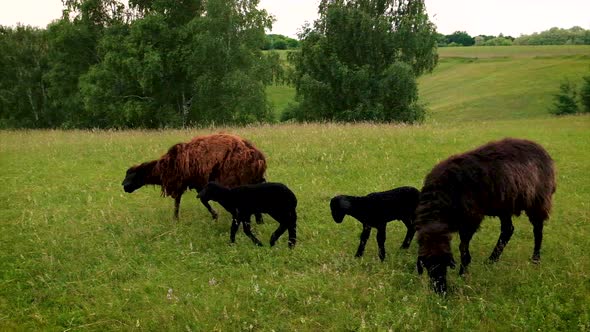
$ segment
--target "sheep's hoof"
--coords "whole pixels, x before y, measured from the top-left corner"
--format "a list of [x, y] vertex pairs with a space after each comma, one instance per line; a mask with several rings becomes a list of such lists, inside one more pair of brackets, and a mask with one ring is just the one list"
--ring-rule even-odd
[[533, 264], [540, 264], [540, 256], [538, 255], [533, 255], [531, 259]]
[[494, 263], [498, 262], [499, 258], [500, 257], [494, 256], [490, 256], [486, 262], [486, 263], [490, 264], [494, 264]]
[[467, 273], [467, 268], [466, 268], [462, 266], [461, 266], [459, 271], [459, 275], [460, 277], [465, 278], [465, 277]]

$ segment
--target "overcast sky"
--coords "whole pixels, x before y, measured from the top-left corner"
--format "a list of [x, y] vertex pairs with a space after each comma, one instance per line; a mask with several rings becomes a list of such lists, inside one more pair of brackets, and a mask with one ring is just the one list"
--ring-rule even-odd
[[[428, 14], [440, 33], [447, 34], [460, 30], [466, 31], [473, 36], [481, 34], [492, 35], [504, 34], [516, 37], [522, 34], [529, 34], [546, 30], [552, 27], [568, 28], [577, 25], [590, 30], [590, 0], [562, 0], [558, 1], [540, 0], [426, 0]], [[13, 26], [19, 22], [26, 25], [44, 27], [51, 21], [60, 17], [62, 6], [61, 0], [0, 0], [0, 25]], [[260, 0], [260, 6], [276, 17], [276, 21], [272, 32], [295, 37], [298, 30], [306, 21], [313, 22], [317, 17], [317, 6], [320, 0]]]

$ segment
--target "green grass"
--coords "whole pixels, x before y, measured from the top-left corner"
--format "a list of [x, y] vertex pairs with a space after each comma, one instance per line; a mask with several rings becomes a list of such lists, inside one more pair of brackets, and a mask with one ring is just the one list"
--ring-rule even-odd
[[[312, 124], [176, 131], [0, 131], [0, 216], [0, 330], [217, 330], [222, 331], [245, 330], [277, 331], [306, 330], [467, 330], [590, 330], [590, 183], [590, 116], [462, 123], [451, 126], [434, 122], [420, 126]], [[340, 226], [331, 221], [328, 203], [333, 194], [362, 194], [403, 185], [420, 186], [425, 175], [436, 162], [453, 154], [505, 136], [525, 137], [542, 143], [554, 158], [558, 169], [558, 185], [552, 217], [546, 227], [540, 266], [529, 262], [533, 247], [532, 228], [525, 217], [515, 218], [515, 234], [497, 265], [484, 264], [500, 232], [498, 219], [487, 219], [471, 243], [473, 260], [469, 276], [463, 281], [453, 270], [449, 277], [452, 292], [445, 300], [430, 292], [426, 276], [419, 277], [414, 270], [417, 246], [414, 240], [408, 252], [398, 249], [405, 233], [403, 224], [394, 221], [388, 228], [387, 259], [380, 263], [373, 233], [363, 259], [354, 259], [361, 224], [348, 217]], [[173, 200], [159, 197], [158, 188], [143, 188], [132, 194], [124, 194], [120, 184], [127, 166], [160, 156], [170, 145], [197, 135], [224, 130], [252, 139], [268, 155], [268, 180], [287, 183], [299, 197], [298, 246], [288, 251], [285, 237], [272, 249], [267, 242], [278, 223], [267, 217], [264, 225], [254, 225], [254, 231], [266, 247], [255, 247], [241, 231], [235, 245], [228, 245], [230, 216], [224, 211], [217, 222], [212, 221], [205, 208], [196, 202], [193, 192], [184, 196], [179, 223], [172, 223]], [[457, 239], [452, 243], [457, 258]]]
[[279, 122], [281, 115], [289, 104], [294, 102], [295, 93], [295, 89], [282, 85], [270, 85], [272, 86], [267, 86], [266, 91], [267, 97], [271, 102], [273, 106], [275, 118]]
[[[553, 102], [553, 95], [558, 93], [560, 83], [567, 79], [580, 84], [583, 76], [590, 75], [590, 45], [575, 46], [519, 46], [477, 47], [451, 47], [439, 48], [440, 61], [433, 73], [423, 75], [419, 80], [421, 101], [426, 103], [430, 112], [427, 122], [453, 123], [466, 121], [501, 120], [532, 118], [550, 118], [549, 109]], [[277, 106], [276, 111], [278, 115], [294, 97], [294, 88], [287, 86], [274, 86], [268, 89], [270, 100]]]
[[590, 45], [550, 45], [528, 46], [481, 46], [459, 47], [446, 47], [438, 48], [439, 58], [459, 57], [482, 58], [504, 57], [515, 58], [553, 57], [574, 56], [583, 55], [590, 56]]
[[477, 47], [443, 48], [439, 49], [440, 63], [433, 73], [422, 76], [419, 81], [422, 101], [427, 103], [430, 113], [429, 121], [451, 123], [471, 121], [535, 118], [547, 118], [553, 116], [548, 112], [553, 102], [553, 95], [558, 92], [560, 83], [567, 79], [577, 83], [582, 81], [583, 76], [590, 74], [590, 46], [514, 46], [510, 47]]

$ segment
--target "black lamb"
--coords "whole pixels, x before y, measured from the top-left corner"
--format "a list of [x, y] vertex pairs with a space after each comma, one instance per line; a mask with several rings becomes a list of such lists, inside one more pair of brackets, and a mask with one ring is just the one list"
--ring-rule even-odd
[[218, 202], [225, 209], [232, 214], [232, 222], [230, 236], [230, 242], [235, 243], [235, 235], [240, 224], [242, 222], [244, 232], [258, 247], [263, 245], [251, 232], [250, 221], [251, 215], [257, 213], [267, 213], [280, 224], [269, 240], [272, 247], [281, 235], [288, 230], [289, 238], [288, 244], [290, 248], [294, 247], [296, 243], [296, 224], [297, 216], [296, 212], [297, 200], [295, 195], [285, 184], [269, 182], [249, 185], [238, 186], [230, 189], [214, 182], [209, 182], [199, 193], [197, 197], [203, 200], [210, 200]]
[[409, 247], [415, 232], [414, 220], [415, 216], [415, 210], [418, 204], [420, 194], [419, 190], [413, 187], [404, 186], [387, 191], [373, 193], [360, 197], [356, 196], [340, 195], [332, 198], [330, 205], [332, 216], [336, 223], [341, 223], [346, 215], [352, 216], [363, 224], [363, 230], [360, 236], [360, 243], [355, 256], [362, 257], [368, 237], [369, 238], [372, 227], [377, 228], [377, 241], [379, 248], [379, 257], [383, 262], [386, 254], [385, 249], [386, 229], [387, 223], [393, 220], [401, 220], [407, 228], [406, 235], [400, 248], [406, 249]]

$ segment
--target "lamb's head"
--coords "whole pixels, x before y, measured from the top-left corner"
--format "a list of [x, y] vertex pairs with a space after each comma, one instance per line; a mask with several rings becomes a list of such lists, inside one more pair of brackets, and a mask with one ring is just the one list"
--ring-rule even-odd
[[146, 169], [142, 165], [138, 165], [129, 168], [126, 173], [126, 175], [122, 183], [125, 192], [131, 193], [140, 188], [146, 184]]
[[227, 189], [217, 183], [213, 182], [209, 182], [202, 190], [198, 192], [197, 197], [203, 201], [219, 201], [220, 197], [222, 197], [223, 193], [221, 193], [227, 190]]
[[348, 200], [346, 196], [341, 195], [335, 197], [331, 199], [330, 203], [331, 213], [333, 218], [336, 223], [341, 223], [347, 213], [347, 212], [351, 205], [350, 201]]

